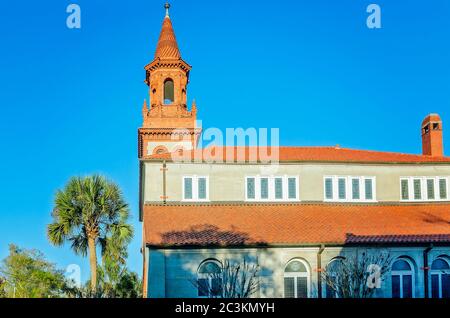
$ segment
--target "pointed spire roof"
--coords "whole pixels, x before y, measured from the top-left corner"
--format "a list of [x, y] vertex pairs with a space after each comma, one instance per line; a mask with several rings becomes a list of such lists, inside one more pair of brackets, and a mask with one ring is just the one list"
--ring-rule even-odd
[[148, 112], [148, 108], [147, 104], [146, 99], [144, 99], [142, 111], [143, 113], [147, 113]]
[[166, 15], [163, 22], [162, 27], [155, 54], [155, 58], [164, 58], [179, 59], [181, 58], [181, 54], [178, 47], [175, 35], [169, 14], [170, 5], [167, 2], [165, 6], [166, 11]]

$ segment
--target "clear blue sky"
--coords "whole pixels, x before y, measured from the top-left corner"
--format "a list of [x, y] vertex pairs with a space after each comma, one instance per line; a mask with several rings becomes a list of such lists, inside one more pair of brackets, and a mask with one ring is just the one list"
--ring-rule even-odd
[[[203, 127], [279, 127], [282, 145], [340, 145], [344, 147], [414, 153], [421, 153], [420, 124], [426, 113], [437, 112], [443, 118], [447, 155], [450, 150], [450, 0], [400, 0], [392, 1], [326, 0], [242, 1], [172, 0], [171, 16], [183, 57], [192, 67], [188, 99], [196, 98]], [[50, 215], [54, 193], [73, 175], [103, 173], [120, 184], [131, 207], [137, 236], [130, 247], [130, 267], [141, 273], [141, 256], [139, 252], [141, 233], [137, 207], [138, 193], [137, 129], [140, 125], [142, 101], [147, 95], [143, 67], [152, 60], [164, 13], [163, 0], [117, 1], [75, 0], [71, 1], [10, 1], [0, 9], [0, 150], [0, 258], [6, 256], [8, 243], [41, 250], [62, 268], [74, 262], [82, 265], [84, 279], [88, 278], [88, 261], [73, 255], [69, 248], [53, 248], [46, 239], [46, 226], [51, 220]], [[82, 10], [82, 30], [71, 30], [66, 27], [66, 6], [71, 2], [79, 4]], [[366, 26], [366, 6], [375, 2], [382, 7], [382, 30], [369, 30]]]

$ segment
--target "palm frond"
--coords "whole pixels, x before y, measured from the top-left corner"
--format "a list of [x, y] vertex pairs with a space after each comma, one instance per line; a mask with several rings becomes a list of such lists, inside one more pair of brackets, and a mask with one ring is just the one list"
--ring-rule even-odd
[[64, 188], [56, 192], [52, 214], [53, 222], [48, 225], [47, 232], [49, 240], [53, 245], [62, 245], [65, 241], [69, 241], [75, 253], [81, 255], [86, 256], [88, 252], [88, 237], [94, 237], [97, 245], [101, 248], [102, 254], [109, 263], [110, 273], [121, 272], [116, 269], [112, 270], [113, 264], [123, 265], [127, 256], [127, 246], [130, 242], [134, 234], [133, 227], [128, 223], [130, 214], [128, 205], [125, 201], [119, 186], [99, 175], [84, 177], [72, 177]]
[[84, 257], [87, 256], [88, 248], [88, 238], [85, 227], [83, 226], [78, 234], [72, 235], [69, 239], [71, 242], [71, 246], [75, 253]]

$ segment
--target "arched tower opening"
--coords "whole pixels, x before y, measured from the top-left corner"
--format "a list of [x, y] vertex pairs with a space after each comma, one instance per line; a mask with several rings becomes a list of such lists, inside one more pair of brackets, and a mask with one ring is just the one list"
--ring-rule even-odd
[[164, 85], [164, 99], [163, 101], [165, 105], [173, 104], [174, 102], [174, 83], [172, 79], [170, 78], [169, 78], [165, 80]]

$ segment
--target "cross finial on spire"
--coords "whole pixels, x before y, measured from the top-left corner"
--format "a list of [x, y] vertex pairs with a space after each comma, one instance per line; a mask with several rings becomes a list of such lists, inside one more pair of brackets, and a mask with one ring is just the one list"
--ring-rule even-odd
[[170, 3], [168, 2], [166, 2], [164, 6], [164, 7], [166, 10], [166, 17], [170, 17], [169, 16]]

